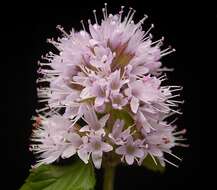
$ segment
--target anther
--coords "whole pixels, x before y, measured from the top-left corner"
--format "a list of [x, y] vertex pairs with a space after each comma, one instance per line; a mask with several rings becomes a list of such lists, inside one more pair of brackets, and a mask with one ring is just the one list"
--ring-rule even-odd
[[145, 14], [143, 18], [138, 22], [142, 24], [144, 23], [144, 22], [148, 17], [149, 16]]
[[91, 21], [92, 20], [88, 19], [88, 24], [91, 25]]

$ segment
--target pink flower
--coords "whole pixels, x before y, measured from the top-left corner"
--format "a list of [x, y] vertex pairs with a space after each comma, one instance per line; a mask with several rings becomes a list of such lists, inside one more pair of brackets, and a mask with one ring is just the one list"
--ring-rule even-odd
[[[50, 107], [54, 107], [58, 105], [59, 105], [60, 102], [65, 100], [71, 93], [75, 93], [75, 91], [68, 86], [66, 80], [65, 80], [61, 77], [59, 77], [54, 80], [50, 82], [50, 87], [49, 91], [48, 88], [47, 90], [49, 94], [49, 103]], [[42, 89], [42, 91], [40, 90], [39, 89], [38, 93], [42, 92], [46, 97], [45, 91], [46, 89]], [[40, 96], [43, 96], [43, 94], [40, 94]]]
[[135, 117], [136, 125], [140, 130], [141, 126], [148, 134], [149, 132], [150, 134], [151, 130], [155, 130], [150, 123], [150, 122], [147, 117], [145, 117], [143, 113], [140, 111], [138, 111]]
[[165, 122], [161, 122], [159, 123], [153, 123], [155, 130], [150, 133], [147, 134], [143, 129], [142, 133], [144, 134], [146, 140], [145, 141], [144, 149], [145, 155], [142, 159], [141, 157], [140, 163], [141, 163], [147, 154], [151, 155], [155, 162], [156, 164], [155, 158], [157, 158], [160, 162], [162, 166], [164, 166], [166, 162], [176, 167], [178, 166], [168, 160], [164, 157], [164, 153], [166, 153], [181, 161], [181, 158], [180, 158], [171, 152], [171, 148], [172, 148], [177, 145], [185, 147], [188, 147], [188, 145], [178, 142], [181, 141], [187, 140], [180, 135], [187, 133], [185, 129], [180, 131], [175, 131], [175, 128]]
[[93, 162], [95, 166], [95, 167], [99, 169], [101, 167], [103, 152], [108, 152], [112, 151], [113, 147], [109, 144], [104, 142], [103, 141], [101, 136], [96, 134], [91, 134], [89, 137], [89, 142], [84, 145], [84, 147], [80, 148], [79, 153], [81, 159], [85, 161], [87, 160], [90, 154]]
[[167, 104], [167, 100], [171, 98], [172, 96], [170, 91], [168, 87], [162, 87], [160, 86], [161, 82], [161, 80], [154, 77], [146, 76], [139, 80], [135, 80], [128, 84], [129, 88], [125, 89], [125, 94], [131, 99], [130, 104], [131, 109], [133, 113], [137, 113], [138, 109], [140, 105], [150, 105], [156, 109], [156, 110], [164, 112], [168, 113], [170, 111], [169, 104]]
[[95, 98], [96, 96], [95, 101], [95, 105], [96, 107], [101, 106], [106, 102], [108, 102], [109, 90], [105, 80], [103, 79], [101, 79], [93, 83], [93, 86], [91, 90], [91, 93]]
[[89, 131], [93, 131], [104, 130], [103, 128], [105, 127], [106, 123], [109, 118], [109, 116], [111, 115], [107, 114], [103, 116], [99, 119], [98, 119], [96, 114], [94, 110], [92, 109], [94, 108], [87, 108], [87, 109], [84, 113], [84, 119], [83, 117], [84, 121], [88, 124], [84, 126], [80, 129], [80, 132]]
[[40, 162], [35, 166], [38, 166], [42, 164], [49, 164], [53, 162], [59, 158], [59, 157], [66, 158], [70, 157], [75, 154], [76, 154], [77, 150], [82, 143], [81, 138], [73, 129], [71, 126], [71, 122], [68, 120], [62, 117], [57, 115], [54, 115], [50, 118], [44, 118], [42, 119], [40, 124], [41, 126], [33, 131], [32, 141], [37, 142], [37, 144], [33, 144], [30, 146], [30, 150], [34, 151], [36, 154], [40, 154], [41, 160], [37, 161]]
[[111, 68], [110, 66], [112, 62], [113, 58], [113, 54], [110, 49], [111, 48], [104, 48], [104, 46], [99, 46], [95, 45], [97, 46], [93, 47], [93, 51], [94, 53], [90, 55], [90, 60], [89, 60], [91, 65], [100, 70], [98, 71], [104, 73], [109, 74], [111, 72]]
[[114, 71], [114, 72], [110, 74], [109, 79], [109, 87], [112, 92], [116, 92], [118, 93], [123, 85], [127, 83], [128, 82], [130, 81], [128, 80], [124, 79], [126, 80], [121, 79], [121, 75], [120, 70], [118, 70]]
[[112, 129], [112, 133], [108, 133], [110, 134], [108, 135], [110, 139], [111, 139], [114, 144], [119, 145], [123, 145], [126, 141], [129, 136], [130, 136], [130, 128], [132, 127], [126, 128], [128, 129], [123, 130], [124, 124], [124, 120], [117, 119], [114, 124]]
[[125, 106], [128, 102], [127, 98], [122, 95], [124, 94], [118, 93], [112, 93], [110, 96], [112, 104], [112, 106], [114, 109], [118, 109], [121, 110], [123, 106]]
[[127, 140], [126, 144], [123, 145], [117, 148], [115, 151], [117, 154], [122, 155], [122, 159], [124, 158], [126, 160], [127, 164], [132, 165], [135, 159], [137, 160], [137, 158], [142, 158], [144, 156], [144, 152], [143, 151], [140, 147], [141, 145], [141, 141], [139, 140], [133, 141], [133, 140], [132, 136], [129, 136]]

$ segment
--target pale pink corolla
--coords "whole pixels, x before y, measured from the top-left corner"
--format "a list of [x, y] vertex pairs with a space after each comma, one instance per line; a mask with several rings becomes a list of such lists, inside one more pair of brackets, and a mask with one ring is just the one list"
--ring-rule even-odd
[[133, 136], [129, 136], [127, 139], [127, 140], [126, 144], [123, 145], [117, 148], [115, 151], [117, 154], [122, 155], [122, 159], [124, 158], [126, 160], [127, 164], [132, 165], [135, 159], [136, 160], [138, 161], [138, 158], [142, 158], [144, 155], [144, 153], [140, 146], [141, 146], [141, 141], [139, 140], [134, 141], [132, 137]]
[[123, 145], [126, 141], [127, 139], [130, 135], [130, 127], [124, 130], [124, 124], [125, 124], [124, 120], [117, 119], [114, 124], [112, 130], [112, 132], [108, 135], [110, 139], [111, 139], [114, 144], [119, 145]]
[[87, 141], [85, 145], [79, 149], [79, 154], [78, 154], [81, 159], [85, 162], [88, 160], [90, 155], [91, 155], [92, 160], [95, 166], [95, 167], [99, 169], [101, 167], [103, 152], [109, 152], [113, 150], [113, 148], [110, 144], [106, 143], [102, 140], [102, 136], [100, 135], [91, 133], [88, 138], [88, 143]]

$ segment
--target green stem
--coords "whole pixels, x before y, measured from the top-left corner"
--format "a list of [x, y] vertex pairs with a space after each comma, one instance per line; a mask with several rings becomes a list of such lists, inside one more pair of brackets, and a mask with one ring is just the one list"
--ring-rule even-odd
[[114, 188], [113, 189], [114, 185], [115, 169], [115, 167], [113, 166], [106, 166], [104, 169], [104, 179], [103, 186], [103, 190], [113, 190]]

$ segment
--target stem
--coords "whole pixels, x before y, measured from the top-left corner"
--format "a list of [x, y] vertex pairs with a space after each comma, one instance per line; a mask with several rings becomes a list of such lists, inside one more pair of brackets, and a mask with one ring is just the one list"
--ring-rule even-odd
[[113, 190], [114, 184], [115, 168], [114, 166], [106, 166], [104, 169], [104, 179], [103, 186], [103, 190]]

